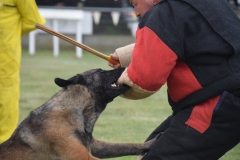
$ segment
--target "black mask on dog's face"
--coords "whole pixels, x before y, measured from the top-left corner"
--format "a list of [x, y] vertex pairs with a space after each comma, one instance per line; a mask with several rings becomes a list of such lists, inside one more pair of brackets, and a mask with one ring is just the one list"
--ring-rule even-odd
[[102, 97], [100, 98], [104, 98], [105, 102], [110, 102], [116, 97], [126, 92], [130, 89], [130, 87], [126, 85], [115, 85], [115, 83], [120, 76], [124, 70], [124, 68], [118, 68], [120, 69], [110, 70], [108, 71], [100, 69], [95, 69], [87, 71], [70, 78], [71, 79], [66, 80], [59, 78], [55, 78], [55, 83], [59, 86], [64, 88], [70, 85], [77, 85], [77, 84], [85, 86], [94, 93], [96, 93]]

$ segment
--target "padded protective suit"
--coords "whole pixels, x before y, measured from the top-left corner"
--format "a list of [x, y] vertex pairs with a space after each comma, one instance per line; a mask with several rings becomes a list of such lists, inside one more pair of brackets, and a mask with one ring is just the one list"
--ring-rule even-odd
[[1, 143], [8, 139], [11, 135], [15, 129], [18, 123], [20, 86], [20, 80], [19, 73], [20, 69], [21, 53], [21, 36], [35, 29], [35, 23], [45, 24], [45, 19], [39, 14], [38, 9], [34, 0], [0, 0], [0, 143]]

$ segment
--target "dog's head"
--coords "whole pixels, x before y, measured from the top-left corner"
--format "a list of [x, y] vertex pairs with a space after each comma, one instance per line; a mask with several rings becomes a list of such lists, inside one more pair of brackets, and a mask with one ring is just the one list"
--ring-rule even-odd
[[[89, 92], [90, 90], [92, 97], [92, 101], [94, 104], [89, 106], [95, 106], [93, 107], [85, 107], [82, 111], [84, 118], [85, 133], [92, 133], [94, 124], [101, 113], [105, 108], [107, 104], [107, 103], [111, 102], [114, 98], [126, 92], [130, 89], [130, 87], [126, 85], [115, 85], [115, 83], [120, 76], [124, 70], [124, 68], [119, 68], [121, 69], [110, 70], [108, 71], [100, 69], [95, 69], [87, 71], [70, 78], [70, 79], [66, 80], [59, 78], [55, 78], [55, 82], [57, 85], [66, 89], [73, 88], [71, 87], [77, 88], [85, 88], [85, 86]], [[79, 87], [79, 84], [80, 85], [84, 87]], [[78, 86], [74, 87], [76, 84]]]
[[110, 102], [116, 97], [126, 92], [130, 89], [130, 87], [126, 85], [116, 85], [115, 83], [120, 76], [124, 70], [124, 68], [118, 68], [120, 69], [108, 70], [108, 71], [100, 69], [93, 69], [82, 73], [70, 78], [71, 79], [65, 80], [60, 78], [56, 78], [55, 81], [56, 84], [61, 87], [66, 87], [70, 85], [76, 85], [78, 84], [86, 86], [87, 88], [93, 92], [93, 93], [99, 95], [96, 98], [98, 97], [101, 101], [106, 103], [106, 104]]

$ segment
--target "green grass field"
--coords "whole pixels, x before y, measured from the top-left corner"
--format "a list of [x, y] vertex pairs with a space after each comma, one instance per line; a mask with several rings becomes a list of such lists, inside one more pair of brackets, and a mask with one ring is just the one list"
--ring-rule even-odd
[[[107, 62], [89, 53], [84, 53], [83, 58], [79, 59], [75, 58], [75, 53], [71, 52], [61, 52], [58, 58], [54, 58], [52, 51], [38, 51], [34, 56], [30, 56], [27, 51], [23, 51], [21, 69], [21, 87], [20, 110], [20, 122], [28, 115], [30, 111], [40, 106], [53, 96], [60, 88], [54, 84], [54, 78], [58, 77], [63, 78], [69, 78], [76, 74], [80, 73], [93, 68], [113, 69], [107, 66]], [[95, 126], [93, 134], [95, 138], [111, 142], [143, 142], [152, 131], [167, 117], [171, 114], [171, 110], [167, 103], [166, 90], [165, 85], [159, 92], [146, 99], [134, 101], [125, 99], [118, 97], [111, 103], [107, 107], [105, 111], [101, 115]], [[240, 160], [240, 145], [238, 145], [221, 158], [221, 160]], [[137, 160], [137, 156], [127, 156], [129, 157], [116, 158], [116, 160]]]

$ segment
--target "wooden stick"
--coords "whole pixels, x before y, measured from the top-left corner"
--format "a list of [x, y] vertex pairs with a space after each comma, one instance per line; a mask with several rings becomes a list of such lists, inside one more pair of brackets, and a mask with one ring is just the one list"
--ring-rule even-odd
[[76, 46], [80, 47], [80, 48], [93, 54], [108, 61], [113, 64], [119, 64], [119, 61], [118, 61], [111, 59], [111, 57], [106, 55], [91, 48], [83, 44], [79, 43], [76, 41], [62, 34], [55, 31], [40, 24], [36, 24], [36, 28], [40, 29], [48, 33], [58, 37], [59, 38], [64, 40]]

